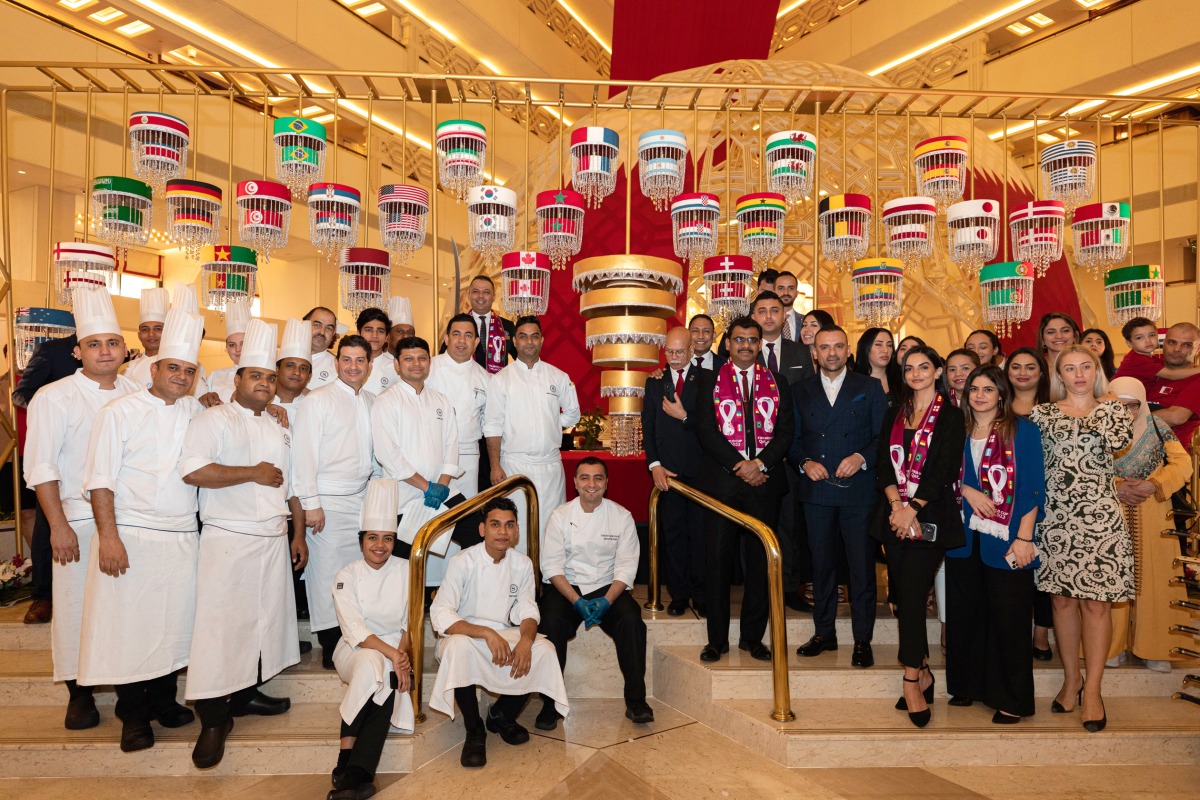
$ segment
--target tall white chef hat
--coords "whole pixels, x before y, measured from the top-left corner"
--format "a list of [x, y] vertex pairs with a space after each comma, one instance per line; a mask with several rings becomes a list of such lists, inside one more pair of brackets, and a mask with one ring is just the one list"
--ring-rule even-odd
[[275, 371], [277, 362], [276, 355], [277, 326], [252, 317], [247, 324], [244, 331], [245, 335], [242, 346], [241, 358], [238, 366], [242, 368], [255, 367]]
[[121, 329], [109, 292], [103, 288], [74, 288], [72, 292], [72, 304], [74, 311], [77, 340], [82, 341], [88, 337], [100, 334], [112, 334], [121, 335]]
[[243, 297], [227, 302], [225, 313], [225, 333], [226, 339], [235, 334], [247, 332], [247, 325], [251, 318], [251, 313], [249, 301]]
[[413, 325], [413, 316], [411, 303], [408, 298], [400, 296], [394, 296], [389, 299], [387, 311], [388, 316], [392, 325], [400, 324]]
[[190, 284], [180, 283], [176, 283], [173, 289], [171, 299], [171, 307], [185, 312], [190, 314], [197, 315], [200, 313], [198, 299], [195, 287]]
[[395, 532], [397, 528], [398, 504], [398, 485], [395, 479], [379, 478], [370, 481], [366, 494], [360, 520], [360, 531], [386, 531]]
[[[312, 362], [312, 327], [310, 322], [292, 318], [286, 321], [282, 342], [278, 351], [278, 360], [289, 358], [299, 358]], [[245, 343], [243, 343], [243, 353], [245, 349]]]
[[149, 322], [164, 322], [170, 303], [170, 293], [163, 287], [141, 289], [139, 304], [139, 325]]
[[157, 359], [175, 359], [196, 365], [200, 365], [198, 355], [204, 329], [204, 320], [201, 316], [183, 311], [177, 308], [172, 308], [167, 313]]

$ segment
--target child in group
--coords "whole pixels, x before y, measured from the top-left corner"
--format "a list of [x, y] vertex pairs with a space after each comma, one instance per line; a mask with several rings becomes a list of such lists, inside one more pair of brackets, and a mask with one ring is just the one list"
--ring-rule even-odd
[[1154, 352], [1158, 347], [1158, 328], [1155, 322], [1145, 317], [1137, 317], [1125, 323], [1122, 329], [1122, 334], [1131, 351], [1123, 358], [1115, 377], [1132, 377], [1147, 385], [1157, 378], [1167, 380], [1178, 380], [1200, 374], [1200, 367], [1178, 368], [1165, 368], [1162, 355]]

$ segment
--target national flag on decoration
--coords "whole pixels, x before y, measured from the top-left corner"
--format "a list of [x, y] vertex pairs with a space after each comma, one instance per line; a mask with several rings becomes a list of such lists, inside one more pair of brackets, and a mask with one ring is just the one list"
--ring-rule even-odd
[[708, 292], [713, 299], [724, 299], [738, 297], [742, 297], [745, 293], [746, 289], [745, 284], [739, 281], [733, 281], [729, 282], [718, 282], [710, 283]]
[[315, 213], [315, 225], [317, 229], [322, 230], [335, 229], [347, 231], [351, 229], [353, 222], [353, 214], [343, 211], [319, 211]]
[[1055, 244], [1058, 240], [1058, 233], [1056, 228], [1052, 227], [1032, 227], [1020, 231], [1018, 235], [1018, 245], [1023, 246], [1041, 244]]
[[165, 145], [153, 144], [146, 144], [142, 146], [141, 155], [142, 159], [154, 159], [168, 162], [174, 164], [178, 164], [181, 159], [181, 154], [179, 149]]
[[244, 293], [248, 292], [248, 276], [244, 274], [219, 272], [209, 273], [209, 290], [233, 292], [240, 292]]
[[258, 226], [278, 228], [283, 228], [283, 214], [277, 211], [262, 209], [247, 209], [244, 213], [244, 225], [251, 226]]
[[511, 279], [508, 283], [508, 293], [510, 297], [541, 297], [544, 287], [544, 281], [540, 279]]
[[1100, 246], [1105, 246], [1118, 245], [1122, 244], [1124, 238], [1120, 229], [1116, 228], [1104, 228], [1102, 229], [1090, 230], [1079, 233], [1080, 246], [1084, 248]]
[[857, 219], [850, 219], [848, 220], [841, 220], [834, 223], [832, 232], [834, 238], [847, 237], [862, 237], [863, 233], [863, 225], [861, 220]]
[[387, 231], [414, 231], [420, 229], [421, 219], [419, 214], [395, 213], [385, 215], [384, 228]]
[[913, 224], [909, 225], [897, 225], [892, 227], [890, 231], [890, 239], [892, 242], [913, 241], [924, 241], [928, 239], [928, 230], [926, 226], [922, 224]]
[[202, 227], [211, 228], [213, 224], [213, 214], [202, 211], [194, 210], [176, 212], [173, 217], [175, 224], [180, 224], [189, 225], [195, 227]]
[[598, 172], [607, 173], [612, 170], [612, 159], [607, 156], [590, 154], [578, 155], [578, 172]]
[[953, 244], [958, 245], [981, 244], [988, 244], [992, 241], [993, 237], [992, 229], [987, 226], [972, 226], [960, 228], [952, 228]]
[[382, 292], [382, 279], [378, 276], [357, 274], [359, 275], [349, 275], [350, 291], [372, 294], [378, 294]]

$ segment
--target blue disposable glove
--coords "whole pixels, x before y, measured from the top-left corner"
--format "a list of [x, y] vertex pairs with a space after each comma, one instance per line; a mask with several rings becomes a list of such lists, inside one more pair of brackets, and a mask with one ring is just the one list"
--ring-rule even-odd
[[573, 607], [582, 619], [587, 627], [591, 627], [594, 623], [591, 621], [592, 613], [588, 600], [581, 597], [573, 602]]
[[591, 612], [591, 618], [590, 622], [586, 627], [588, 629], [600, 623], [603, 617], [612, 606], [605, 597], [601, 596], [587, 601]]
[[424, 494], [424, 506], [436, 509], [442, 505], [449, 495], [449, 487], [443, 484], [431, 482], [426, 490]]

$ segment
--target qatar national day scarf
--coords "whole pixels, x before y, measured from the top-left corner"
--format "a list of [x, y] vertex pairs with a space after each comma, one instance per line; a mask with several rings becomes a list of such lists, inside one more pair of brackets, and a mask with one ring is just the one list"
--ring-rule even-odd
[[[736, 367], [728, 360], [718, 371], [715, 383], [713, 401], [721, 432], [735, 449], [746, 452], [746, 425], [742, 394]], [[756, 365], [753, 378], [753, 423], [756, 449], [760, 451], [770, 443], [777, 419], [780, 401], [779, 389], [770, 371]]]

